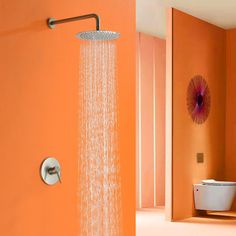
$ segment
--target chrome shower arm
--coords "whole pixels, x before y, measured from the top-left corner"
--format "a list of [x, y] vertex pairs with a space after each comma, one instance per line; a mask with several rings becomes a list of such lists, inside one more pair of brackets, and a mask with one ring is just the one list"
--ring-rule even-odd
[[56, 20], [54, 18], [50, 18], [47, 20], [47, 24], [50, 29], [55, 28], [56, 25], [59, 24], [67, 23], [75, 21], [83, 20], [93, 18], [96, 20], [96, 30], [99, 31], [100, 29], [100, 19], [98, 15], [93, 13], [94, 14], [90, 14], [84, 15], [68, 18]]

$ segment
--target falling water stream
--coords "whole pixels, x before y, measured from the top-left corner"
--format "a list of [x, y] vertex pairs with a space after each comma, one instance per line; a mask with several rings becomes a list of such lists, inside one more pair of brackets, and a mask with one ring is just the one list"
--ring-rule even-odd
[[117, 92], [116, 69], [116, 44], [115, 40], [82, 40], [80, 51], [80, 83], [79, 87], [80, 112], [80, 160], [79, 158], [80, 175], [79, 180], [80, 184], [79, 188], [80, 208], [80, 236], [120, 236], [120, 207], [121, 197], [119, 173], [119, 165], [117, 137]]

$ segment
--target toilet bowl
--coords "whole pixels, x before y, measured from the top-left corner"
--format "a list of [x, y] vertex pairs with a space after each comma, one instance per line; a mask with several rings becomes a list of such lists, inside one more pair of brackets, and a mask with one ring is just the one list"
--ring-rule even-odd
[[201, 184], [194, 184], [194, 195], [195, 209], [200, 210], [221, 211], [226, 211], [230, 210], [236, 194], [236, 182], [216, 181], [212, 179], [207, 179], [209, 180], [203, 180]]

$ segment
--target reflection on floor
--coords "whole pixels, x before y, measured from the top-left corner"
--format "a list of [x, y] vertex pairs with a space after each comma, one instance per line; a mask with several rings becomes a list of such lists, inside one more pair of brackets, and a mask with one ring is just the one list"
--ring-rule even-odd
[[219, 213], [216, 215], [212, 213], [210, 217], [195, 217], [187, 219], [183, 221], [177, 222], [169, 222], [165, 221], [164, 213], [164, 209], [145, 209], [137, 212], [136, 217], [136, 236], [198, 236], [236, 236], [236, 221], [235, 214], [231, 213], [232, 214], [223, 215]]

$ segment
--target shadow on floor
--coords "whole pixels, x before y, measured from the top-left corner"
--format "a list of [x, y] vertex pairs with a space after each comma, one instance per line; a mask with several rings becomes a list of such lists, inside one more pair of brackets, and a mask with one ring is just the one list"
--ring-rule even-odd
[[194, 217], [189, 218], [181, 221], [180, 222], [192, 223], [207, 224], [236, 224], [236, 212], [208, 212], [208, 213], [202, 216]]

